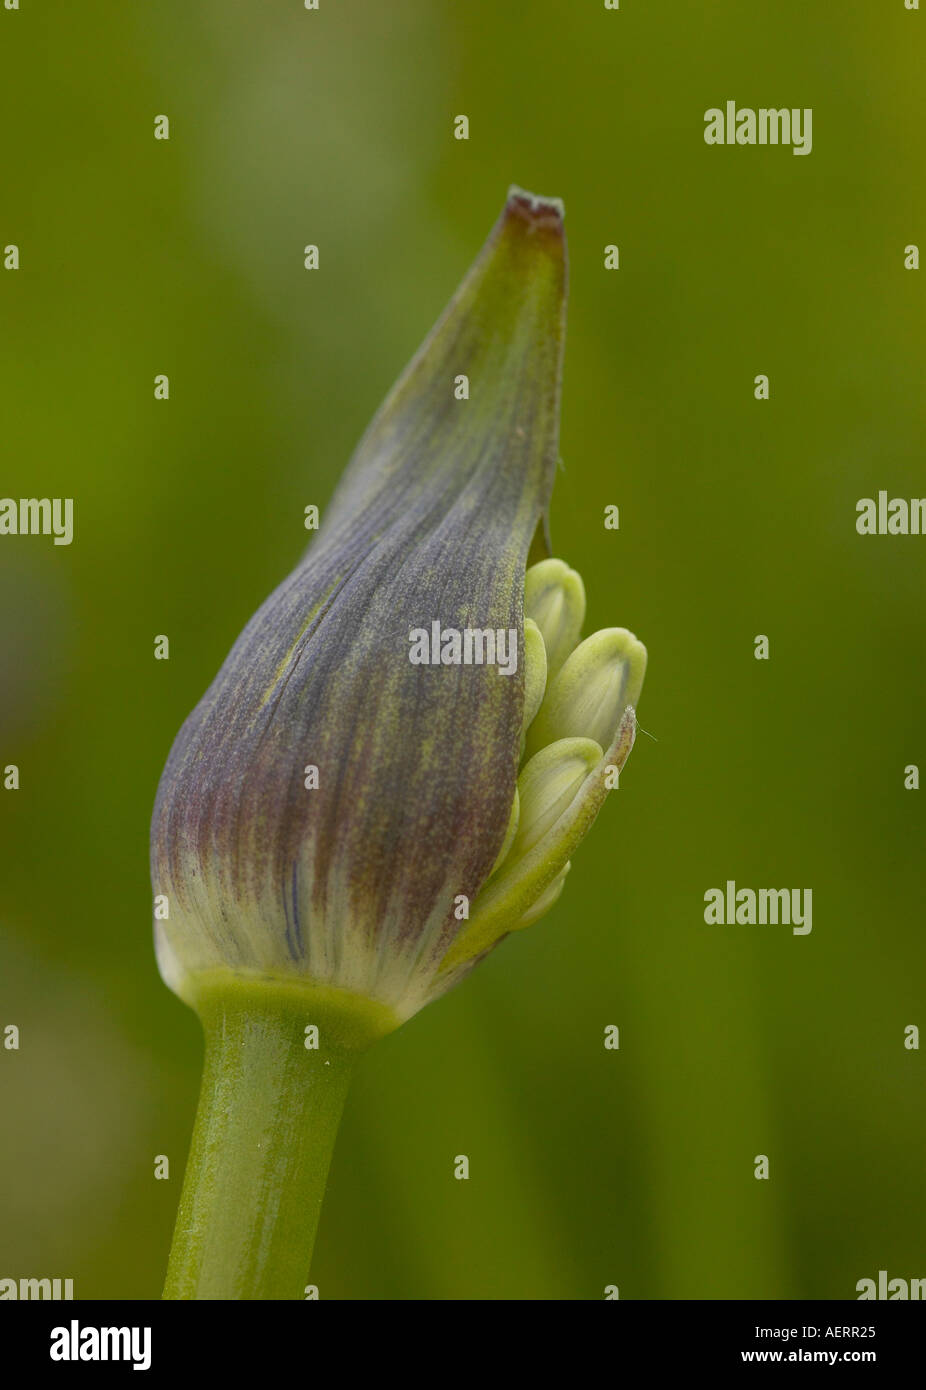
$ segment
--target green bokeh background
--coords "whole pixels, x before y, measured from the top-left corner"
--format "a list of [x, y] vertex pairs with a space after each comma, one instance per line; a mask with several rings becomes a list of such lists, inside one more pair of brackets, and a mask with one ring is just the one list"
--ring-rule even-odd
[[[511, 182], [565, 198], [572, 273], [559, 478], [552, 507], [555, 549], [584, 572], [592, 626], [629, 625], [651, 650], [637, 748], [550, 918], [499, 949], [462, 987], [375, 1048], [359, 1068], [337, 1149], [312, 1277], [325, 1298], [601, 1298], [609, 1283], [625, 1298], [851, 1298], [861, 1277], [926, 1277], [923, 1051], [904, 1050], [904, 1026], [924, 1025], [923, 792], [903, 789], [904, 765], [924, 763], [923, 537], [858, 537], [854, 503], [865, 495], [924, 495], [924, 273], [903, 270], [903, 246], [925, 241], [923, 14], [891, 4], [782, 0], [601, 4], [323, 0], [316, 14], [296, 0], [22, 3], [0, 14], [0, 245], [19, 244], [22, 269], [0, 273], [0, 493], [76, 498], [76, 542], [0, 537], [0, 763], [20, 765], [22, 789], [0, 793], [0, 1022], [20, 1025], [21, 1050], [0, 1052], [0, 1277], [73, 1277], [77, 1298], [158, 1296], [196, 1100], [201, 1052], [198, 1022], [161, 984], [151, 950], [147, 839], [153, 792], [172, 739], [251, 613], [302, 553], [304, 505], [325, 503], [364, 425], [476, 255]], [[726, 102], [814, 108], [814, 152], [705, 146], [703, 112]], [[814, 930], [704, 925], [703, 892], [730, 878], [745, 886], [813, 888]], [[154, 402], [153, 377], [170, 374], [170, 402]], [[620, 505], [620, 532], [603, 530], [606, 503]], [[322, 248], [317, 274], [301, 265], [307, 242]], [[603, 270], [603, 247], [620, 245], [621, 270]], [[455, 114], [470, 116], [469, 142], [451, 138]], [[157, 633], [170, 635], [170, 662], [153, 661]], [[154, 1155], [170, 1156], [171, 1180], [154, 1181]], [[770, 636], [771, 660], [753, 660], [755, 635]], [[457, 1153], [470, 1156], [470, 1182], [452, 1178]], [[771, 400], [752, 397], [758, 372], [770, 375]], [[603, 1049], [605, 1025], [620, 1026], [620, 1051]], [[159, 113], [170, 115], [170, 142], [152, 139]], [[754, 1180], [755, 1155], [769, 1155], [770, 1181]]]

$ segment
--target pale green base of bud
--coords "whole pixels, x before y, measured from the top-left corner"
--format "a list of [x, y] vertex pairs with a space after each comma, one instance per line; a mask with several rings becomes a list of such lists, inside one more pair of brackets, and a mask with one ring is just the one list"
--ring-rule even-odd
[[[348, 991], [308, 980], [286, 979], [253, 973], [239, 973], [223, 968], [188, 977], [184, 982], [183, 999], [204, 1019], [226, 1000], [233, 998], [238, 1008], [252, 1007], [257, 1015], [270, 995], [294, 1015], [304, 1016], [304, 1027], [314, 1025], [319, 1030], [319, 1043], [354, 1052], [364, 1051], [374, 1042], [398, 1028], [402, 1021], [388, 1005]], [[298, 1045], [305, 1047], [304, 1029]]]

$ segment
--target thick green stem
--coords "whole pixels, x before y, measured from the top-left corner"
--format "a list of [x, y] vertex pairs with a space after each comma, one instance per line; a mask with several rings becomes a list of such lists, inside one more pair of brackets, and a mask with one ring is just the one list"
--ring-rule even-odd
[[206, 1038], [204, 1077], [164, 1291], [165, 1299], [303, 1299], [332, 1153], [354, 1062], [368, 1043], [395, 1025], [377, 1006], [338, 993], [267, 981], [248, 983], [217, 975], [195, 995]]

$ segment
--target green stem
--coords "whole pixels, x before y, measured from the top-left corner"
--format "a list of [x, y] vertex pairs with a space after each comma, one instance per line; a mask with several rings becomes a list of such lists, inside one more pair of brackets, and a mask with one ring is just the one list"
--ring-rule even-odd
[[[355, 1059], [371, 1041], [396, 1025], [392, 1016], [372, 1003], [340, 992], [269, 981], [245, 983], [220, 971], [196, 991], [195, 1005], [203, 1024], [207, 1044], [203, 1081], [164, 1291], [164, 1299], [303, 1299], [334, 1144]], [[318, 1048], [307, 1047], [307, 1024], [318, 1028]]]

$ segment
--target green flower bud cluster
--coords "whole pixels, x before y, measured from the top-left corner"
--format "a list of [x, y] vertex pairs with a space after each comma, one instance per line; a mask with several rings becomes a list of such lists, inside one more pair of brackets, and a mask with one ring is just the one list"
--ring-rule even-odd
[[456, 939], [443, 962], [444, 972], [476, 960], [508, 933], [531, 925], [549, 911], [560, 897], [571, 866], [570, 857], [597, 814], [608, 790], [614, 787], [635, 739], [635, 708], [644, 682], [647, 650], [627, 628], [605, 628], [580, 641], [587, 600], [581, 576], [559, 559], [546, 559], [528, 569], [525, 580], [524, 629], [525, 695], [520, 769], [505, 840], [489, 880], [475, 900], [467, 927]]

